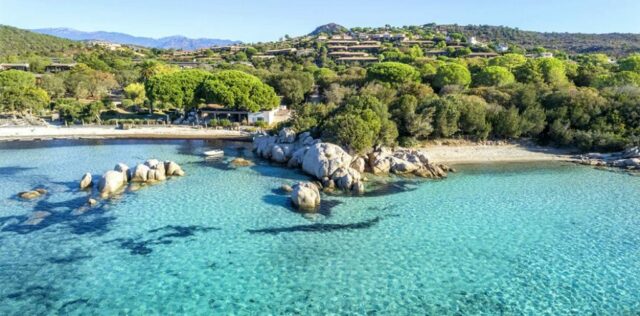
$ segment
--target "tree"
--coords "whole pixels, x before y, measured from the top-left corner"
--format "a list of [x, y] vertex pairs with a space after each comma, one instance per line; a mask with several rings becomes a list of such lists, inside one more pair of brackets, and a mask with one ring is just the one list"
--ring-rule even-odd
[[66, 90], [64, 80], [61, 76], [51, 74], [43, 75], [39, 86], [43, 89], [54, 99], [64, 97]]
[[0, 110], [14, 112], [30, 112], [42, 110], [50, 101], [49, 97], [46, 91], [36, 86], [35, 76], [33, 74], [16, 70], [0, 71]]
[[520, 54], [509, 53], [504, 55], [493, 58], [489, 61], [489, 66], [499, 66], [507, 68], [510, 71], [512, 71], [518, 67], [525, 64], [527, 60], [526, 57]]
[[488, 104], [483, 99], [477, 96], [454, 95], [449, 98], [455, 102], [460, 114], [459, 121], [459, 128], [462, 133], [472, 136], [478, 139], [486, 139], [491, 129], [491, 125], [486, 119]]
[[485, 68], [476, 76], [475, 81], [476, 85], [481, 86], [502, 86], [510, 84], [515, 82], [515, 77], [507, 68], [499, 66], [490, 66]]
[[458, 130], [458, 124], [460, 116], [459, 110], [455, 104], [451, 101], [449, 96], [447, 97], [434, 99], [432, 105], [435, 109], [434, 125], [435, 129], [436, 135], [442, 137], [450, 137], [454, 135]]
[[349, 150], [360, 153], [372, 148], [381, 127], [379, 119], [373, 111], [367, 109], [357, 115], [350, 113], [338, 115], [328, 120], [323, 130], [323, 138], [347, 147]]
[[200, 99], [197, 94], [198, 90], [206, 79], [213, 75], [205, 71], [197, 69], [190, 69], [176, 72], [171, 72], [158, 75], [150, 78], [145, 84], [145, 91], [147, 96], [151, 102], [152, 106], [161, 105], [164, 107], [174, 107], [179, 109], [186, 110], [196, 106], [200, 103]]
[[521, 126], [521, 122], [520, 117], [518, 113], [518, 108], [512, 107], [508, 109], [500, 109], [495, 116], [493, 122], [493, 130], [495, 135], [499, 137], [506, 138], [517, 138], [522, 134]]
[[144, 82], [155, 76], [168, 73], [177, 72], [178, 70], [177, 68], [155, 60], [145, 60], [137, 66], [139, 68], [141, 81]]
[[397, 101], [393, 103], [390, 109], [391, 118], [396, 124], [400, 136], [419, 139], [427, 138], [433, 131], [432, 121], [434, 112], [432, 108], [422, 107], [418, 108], [418, 99], [412, 95], [402, 95]]
[[236, 70], [228, 70], [219, 72], [209, 76], [202, 84], [201, 91], [204, 98], [207, 102], [219, 103], [231, 108], [253, 112], [264, 110], [270, 110], [276, 108], [280, 102], [273, 88], [263, 83], [255, 76]]
[[130, 84], [124, 88], [124, 93], [127, 98], [132, 100], [134, 104], [139, 105], [143, 104], [146, 98], [145, 89], [144, 85], [140, 83], [132, 83]]
[[565, 84], [568, 82], [566, 74], [565, 65], [562, 61], [555, 58], [542, 58], [538, 60], [539, 68], [545, 82], [548, 84], [556, 86], [558, 85]]
[[420, 77], [420, 73], [412, 66], [396, 62], [383, 62], [381, 63], [374, 64], [367, 69], [367, 75], [370, 80], [377, 80], [394, 84], [395, 83], [402, 83], [414, 81], [419, 81]]
[[622, 71], [629, 71], [637, 73], [640, 73], [640, 54], [634, 54], [618, 61], [619, 69]]
[[435, 76], [433, 84], [434, 88], [441, 89], [446, 86], [451, 85], [456, 85], [466, 87], [471, 83], [471, 75], [468, 69], [464, 66], [459, 64], [453, 63], [449, 63], [439, 67]]

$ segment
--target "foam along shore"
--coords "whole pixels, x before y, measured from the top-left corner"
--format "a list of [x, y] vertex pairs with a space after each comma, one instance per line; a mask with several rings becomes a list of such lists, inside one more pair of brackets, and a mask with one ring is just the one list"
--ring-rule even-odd
[[7, 140], [19, 140], [58, 139], [93, 138], [99, 139], [106, 138], [158, 139], [250, 139], [250, 133], [244, 131], [234, 130], [210, 129], [186, 127], [184, 126], [149, 126], [137, 127], [125, 130], [116, 128], [112, 126], [92, 126], [88, 127], [82, 126], [65, 127], [57, 126], [32, 126], [26, 127], [22, 126], [20, 127], [0, 127], [0, 141]]
[[454, 144], [450, 145], [440, 144], [431, 144], [420, 147], [427, 152], [430, 159], [436, 163], [443, 163], [452, 165], [459, 164], [472, 164], [495, 163], [518, 162], [562, 161], [575, 161], [575, 152], [569, 149], [562, 149], [526, 144]]

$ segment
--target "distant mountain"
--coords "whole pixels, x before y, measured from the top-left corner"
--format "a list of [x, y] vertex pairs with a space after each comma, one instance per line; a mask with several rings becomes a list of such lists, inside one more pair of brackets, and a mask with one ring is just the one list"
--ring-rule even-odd
[[334, 23], [330, 23], [318, 27], [313, 31], [309, 34], [312, 35], [318, 35], [322, 33], [329, 35], [345, 33], [349, 31], [347, 28], [341, 25]]
[[122, 44], [137, 45], [152, 48], [173, 49], [192, 50], [209, 47], [230, 45], [240, 43], [239, 41], [220, 39], [213, 39], [203, 38], [193, 39], [182, 36], [173, 36], [156, 39], [147, 37], [138, 37], [123, 33], [98, 31], [96, 32], [85, 32], [67, 28], [46, 28], [42, 29], [34, 29], [33, 31], [38, 33], [51, 35], [73, 40], [99, 40]]
[[21, 55], [31, 53], [47, 55], [51, 53], [62, 52], [70, 48], [80, 46], [81, 44], [70, 40], [47, 35], [40, 34], [29, 31], [8, 26], [0, 25], [0, 56], [17, 55]]

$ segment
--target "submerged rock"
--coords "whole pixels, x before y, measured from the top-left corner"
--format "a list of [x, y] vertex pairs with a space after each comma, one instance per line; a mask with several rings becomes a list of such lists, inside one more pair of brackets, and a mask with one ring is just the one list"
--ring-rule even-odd
[[300, 182], [294, 186], [291, 195], [291, 199], [293, 204], [301, 211], [308, 212], [312, 212], [316, 210], [320, 205], [320, 193], [317, 186], [310, 182]]
[[81, 179], [80, 184], [80, 189], [84, 190], [92, 186], [92, 175], [89, 173], [85, 173]]
[[342, 190], [347, 191], [351, 191], [353, 186], [361, 181], [361, 174], [356, 170], [352, 168], [348, 167], [347, 168], [341, 167], [334, 172], [331, 176], [331, 180], [334, 182], [336, 187]]
[[241, 157], [238, 157], [234, 159], [229, 163], [234, 167], [244, 167], [251, 166], [254, 164], [251, 161]]
[[284, 184], [279, 188], [283, 191], [289, 193], [293, 191], [293, 188], [291, 186], [287, 184]]
[[38, 188], [30, 191], [26, 191], [18, 193], [18, 196], [23, 199], [29, 200], [38, 198], [47, 193], [47, 190], [42, 188]]
[[34, 211], [29, 217], [29, 218], [21, 224], [25, 225], [29, 225], [34, 226], [39, 224], [47, 217], [51, 215], [51, 213], [46, 211]]

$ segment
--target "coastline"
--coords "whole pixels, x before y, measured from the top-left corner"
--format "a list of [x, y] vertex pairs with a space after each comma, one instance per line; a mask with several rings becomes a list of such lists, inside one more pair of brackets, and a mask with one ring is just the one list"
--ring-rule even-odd
[[[63, 139], [201, 139], [205, 140], [216, 139], [250, 141], [251, 137], [250, 133], [242, 131], [210, 129], [195, 128], [182, 126], [146, 126], [123, 130], [116, 129], [111, 126], [64, 127], [56, 126], [12, 126], [10, 127], [0, 127], [0, 141], [29, 141]], [[454, 164], [474, 164], [516, 162], [569, 161], [577, 161], [573, 156], [575, 152], [569, 149], [562, 149], [540, 146], [528, 143], [497, 143], [485, 144], [461, 141], [444, 140], [444, 141], [430, 142], [416, 148], [426, 150], [431, 160], [437, 163]]]
[[27, 127], [0, 127], [0, 141], [24, 141], [58, 139], [217, 139], [240, 140], [247, 141], [251, 140], [251, 134], [243, 131], [210, 129], [172, 126], [153, 127], [147, 126], [134, 128], [126, 130], [120, 130], [111, 126], [103, 127], [99, 126], [81, 127], [37, 126], [29, 126]]

